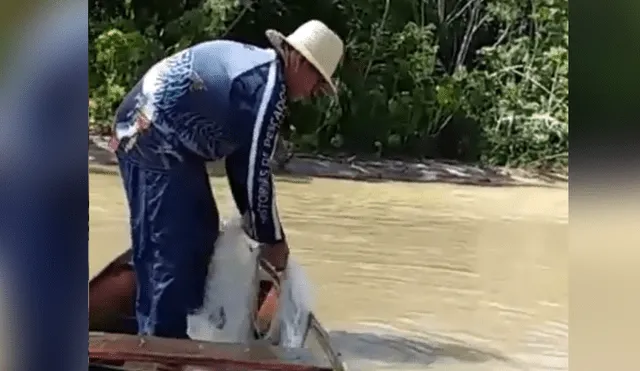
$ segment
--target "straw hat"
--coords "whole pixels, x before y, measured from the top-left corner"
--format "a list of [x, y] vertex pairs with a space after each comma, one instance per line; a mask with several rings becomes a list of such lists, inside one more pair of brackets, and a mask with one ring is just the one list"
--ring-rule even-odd
[[283, 42], [285, 42], [299, 53], [310, 63], [317, 69], [331, 88], [333, 94], [337, 94], [337, 89], [331, 77], [335, 70], [343, 55], [344, 48], [344, 44], [340, 37], [323, 23], [317, 20], [311, 20], [298, 27], [293, 33], [286, 37], [281, 33], [275, 30], [270, 29], [265, 32], [266, 36], [275, 49], [281, 53]]

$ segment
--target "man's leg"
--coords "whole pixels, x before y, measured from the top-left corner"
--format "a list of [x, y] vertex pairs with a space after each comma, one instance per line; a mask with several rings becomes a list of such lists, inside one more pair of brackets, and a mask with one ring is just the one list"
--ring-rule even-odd
[[186, 318], [189, 311], [201, 305], [208, 263], [218, 234], [218, 217], [204, 162], [200, 161], [186, 161], [166, 170], [150, 169], [120, 153], [119, 162], [130, 209], [133, 260], [137, 283], [136, 313], [139, 333], [174, 338], [186, 338]]

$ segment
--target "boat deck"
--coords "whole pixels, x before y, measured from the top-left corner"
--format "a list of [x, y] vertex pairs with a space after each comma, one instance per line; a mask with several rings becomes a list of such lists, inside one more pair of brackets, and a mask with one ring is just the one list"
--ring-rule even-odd
[[[280, 348], [261, 343], [257, 343], [249, 345], [224, 343], [213, 343], [200, 341], [120, 334], [98, 333], [89, 333], [89, 357], [91, 361], [123, 362], [127, 365], [126, 370], [147, 370], [154, 369], [163, 370], [242, 371], [255, 370], [268, 371], [272, 370], [293, 371], [331, 371], [335, 369], [315, 356], [310, 349], [288, 349]], [[159, 368], [148, 366], [154, 365], [164, 365]]]

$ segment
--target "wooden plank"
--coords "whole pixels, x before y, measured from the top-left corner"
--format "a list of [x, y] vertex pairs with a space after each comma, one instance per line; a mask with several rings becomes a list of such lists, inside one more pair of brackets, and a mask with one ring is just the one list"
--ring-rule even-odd
[[89, 333], [89, 358], [103, 360], [118, 360], [130, 362], [147, 362], [152, 363], [212, 367], [220, 367], [226, 370], [261, 370], [268, 371], [272, 370], [295, 371], [332, 371], [331, 367], [316, 364], [317, 361], [307, 349], [289, 349], [279, 348], [263, 344], [254, 344], [250, 345], [205, 342], [190, 340], [128, 335], [123, 334]]

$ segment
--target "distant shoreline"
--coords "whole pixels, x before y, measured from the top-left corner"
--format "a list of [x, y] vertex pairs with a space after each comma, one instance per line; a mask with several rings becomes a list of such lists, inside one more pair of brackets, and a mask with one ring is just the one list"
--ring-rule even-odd
[[[448, 161], [430, 160], [418, 162], [387, 160], [360, 160], [356, 158], [342, 159], [317, 155], [296, 154], [280, 169], [274, 171], [275, 175], [296, 178], [327, 178], [373, 182], [397, 181], [402, 182], [425, 183], [443, 183], [485, 186], [531, 186], [561, 188], [566, 186], [569, 178], [564, 174], [538, 174], [518, 169], [492, 168], [481, 167], [477, 165], [456, 163]], [[107, 149], [107, 138], [95, 136], [90, 138], [89, 145], [89, 173], [108, 174], [118, 174], [116, 158]], [[224, 176], [224, 167], [219, 163], [212, 163], [209, 167], [210, 176]]]

